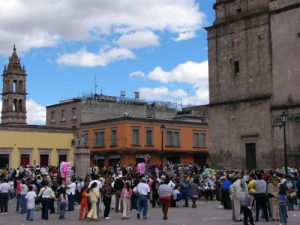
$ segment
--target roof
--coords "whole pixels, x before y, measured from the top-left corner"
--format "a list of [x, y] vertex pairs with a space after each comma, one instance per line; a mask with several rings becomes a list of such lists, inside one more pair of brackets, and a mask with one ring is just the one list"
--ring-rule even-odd
[[16, 131], [35, 132], [46, 132], [65, 133], [73, 133], [73, 129], [71, 128], [67, 128], [51, 127], [43, 125], [14, 125], [0, 124], [0, 131]]
[[127, 122], [125, 121], [132, 122], [151, 123], [166, 124], [171, 124], [190, 125], [197, 125], [208, 126], [208, 124], [207, 123], [199, 122], [182, 121], [174, 120], [170, 120], [152, 119], [143, 118], [129, 117], [122, 117], [118, 118], [104, 120], [100, 120], [91, 122], [83, 123], [79, 124], [82, 126], [87, 126], [100, 124], [104, 124], [116, 122]]

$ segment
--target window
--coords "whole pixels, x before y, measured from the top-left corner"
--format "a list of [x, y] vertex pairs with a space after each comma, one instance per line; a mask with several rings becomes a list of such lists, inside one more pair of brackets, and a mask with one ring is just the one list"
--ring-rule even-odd
[[76, 107], [73, 107], [72, 110], [72, 119], [77, 119], [77, 114]]
[[52, 111], [51, 114], [51, 122], [55, 122], [55, 111]]
[[146, 132], [146, 145], [150, 146], [153, 145], [153, 130], [151, 129], [147, 129]]
[[236, 76], [240, 71], [240, 66], [239, 61], [234, 61], [234, 72]]
[[180, 146], [180, 132], [178, 131], [167, 131], [167, 136], [166, 145], [169, 146], [177, 147]]
[[66, 119], [66, 113], [64, 109], [62, 110], [61, 111], [61, 121], [65, 121]]
[[88, 133], [83, 133], [82, 138], [83, 136], [83, 146], [88, 147], [89, 145], [89, 141], [88, 143], [89, 139]]
[[111, 130], [111, 145], [113, 146], [117, 146], [118, 142], [117, 144], [117, 129], [115, 128]]
[[242, 11], [242, 9], [240, 8], [238, 8], [236, 9], [237, 13], [241, 13]]
[[194, 132], [193, 137], [194, 135], [194, 147], [206, 147], [206, 133], [200, 132]]
[[104, 147], [105, 145], [105, 131], [95, 131], [94, 136], [94, 146], [97, 147]]
[[140, 129], [138, 128], [133, 128], [132, 131], [132, 145], [140, 145], [140, 136], [139, 138], [140, 134]]
[[16, 93], [17, 91], [17, 81], [15, 79], [13, 82], [13, 92]]

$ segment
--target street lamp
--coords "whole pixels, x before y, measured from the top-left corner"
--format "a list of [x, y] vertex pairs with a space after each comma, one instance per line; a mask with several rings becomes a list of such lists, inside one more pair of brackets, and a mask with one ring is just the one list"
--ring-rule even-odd
[[287, 164], [287, 150], [286, 135], [286, 125], [288, 118], [288, 114], [286, 112], [282, 112], [282, 114], [280, 116], [283, 127], [284, 133], [284, 160], [285, 174], [288, 175]]
[[165, 125], [163, 124], [162, 123], [160, 127], [161, 135], [161, 166], [163, 166], [164, 159], [163, 150], [164, 152], [163, 146], [164, 148], [164, 133], [166, 129]]

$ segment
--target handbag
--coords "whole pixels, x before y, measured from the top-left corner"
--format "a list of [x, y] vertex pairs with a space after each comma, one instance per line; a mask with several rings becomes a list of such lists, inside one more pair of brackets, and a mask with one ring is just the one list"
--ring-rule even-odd
[[40, 204], [42, 200], [42, 196], [45, 191], [47, 188], [45, 188], [43, 192], [40, 194], [42, 195], [40, 195], [36, 198], [35, 203], [36, 205]]

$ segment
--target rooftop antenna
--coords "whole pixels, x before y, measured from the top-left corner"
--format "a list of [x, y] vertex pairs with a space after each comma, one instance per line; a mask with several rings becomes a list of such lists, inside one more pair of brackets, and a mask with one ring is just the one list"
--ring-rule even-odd
[[189, 99], [190, 93], [190, 89], [186, 89], [188, 96], [188, 107], [190, 107], [190, 103]]
[[96, 75], [94, 75], [94, 94], [98, 93], [97, 92], [97, 89], [98, 85], [97, 84]]

